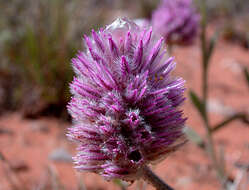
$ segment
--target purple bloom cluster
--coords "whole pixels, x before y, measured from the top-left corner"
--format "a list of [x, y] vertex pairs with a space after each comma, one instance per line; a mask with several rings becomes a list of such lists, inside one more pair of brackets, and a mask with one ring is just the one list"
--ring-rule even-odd
[[167, 155], [185, 142], [185, 138], [182, 130], [185, 122], [182, 111], [177, 108], [184, 100], [183, 94], [184, 90], [184, 80], [180, 78], [175, 78], [169, 75], [176, 65], [172, 58], [168, 58], [162, 48], [163, 42], [163, 38], [158, 40], [152, 32], [152, 29], [144, 29], [140, 28], [133, 22], [127, 19], [117, 19], [114, 23], [97, 32], [93, 31], [90, 37], [85, 36], [86, 50], [83, 52], [79, 52], [76, 58], [72, 59], [73, 66], [76, 76], [71, 84], [71, 91], [73, 96], [68, 106], [68, 109], [73, 119], [73, 127], [69, 129], [68, 136], [71, 140], [76, 141], [78, 145], [78, 151], [77, 156], [73, 158], [78, 170], [99, 173], [108, 180], [115, 178], [119, 178], [127, 181], [131, 181], [140, 177], [141, 169], [147, 164], [161, 160]]
[[168, 43], [181, 43], [185, 44], [187, 43], [191, 43], [196, 36], [198, 29], [200, 15], [196, 11], [192, 4], [192, 0], [162, 0], [157, 9], [153, 12], [152, 17], [152, 24], [156, 32], [165, 37]]

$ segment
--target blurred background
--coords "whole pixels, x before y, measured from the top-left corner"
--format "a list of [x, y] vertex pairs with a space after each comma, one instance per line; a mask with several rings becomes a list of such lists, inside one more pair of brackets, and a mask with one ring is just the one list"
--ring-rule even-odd
[[[84, 190], [104, 190], [125, 188], [118, 182], [106, 182], [100, 177], [94, 174], [80, 174], [72, 169], [71, 157], [74, 153], [74, 145], [67, 141], [65, 135], [66, 129], [70, 124], [70, 118], [66, 110], [66, 105], [70, 98], [69, 84], [73, 76], [70, 60], [74, 57], [78, 50], [83, 49], [82, 38], [83, 34], [89, 34], [92, 29], [97, 29], [111, 23], [118, 17], [141, 18], [150, 19], [153, 10], [158, 6], [159, 0], [4, 0], [0, 0], [0, 190], [43, 190], [47, 189]], [[212, 35], [217, 29], [221, 35], [210, 64], [210, 98], [208, 102], [208, 110], [215, 124], [229, 114], [239, 111], [249, 112], [249, 89], [242, 75], [242, 68], [249, 68], [249, 0], [207, 0], [208, 35]], [[155, 167], [155, 171], [177, 189], [221, 189], [205, 153], [193, 144], [189, 143], [188, 145]], [[228, 128], [218, 132], [215, 136], [217, 143], [226, 153], [227, 170], [232, 180], [236, 180], [242, 172], [237, 165], [241, 163], [249, 163], [249, 130], [247, 125], [239, 121], [230, 123]], [[199, 93], [201, 89], [201, 65], [200, 40], [197, 39], [192, 45], [188, 46], [175, 45], [172, 49], [172, 53], [178, 64], [175, 72], [187, 81], [186, 89], [193, 89]], [[204, 134], [198, 114], [192, 106], [188, 99], [183, 108], [188, 111], [185, 115], [189, 118], [187, 124], [192, 127], [200, 134]], [[127, 187], [129, 189], [142, 189], [144, 184], [140, 182]], [[249, 183], [249, 178], [245, 183]]]

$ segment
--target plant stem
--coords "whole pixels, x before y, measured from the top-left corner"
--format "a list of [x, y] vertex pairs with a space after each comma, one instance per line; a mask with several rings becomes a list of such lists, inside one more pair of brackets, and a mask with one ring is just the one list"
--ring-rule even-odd
[[215, 131], [219, 130], [231, 122], [237, 119], [239, 119], [245, 122], [245, 123], [249, 123], [247, 120], [247, 116], [246, 113], [237, 113], [232, 116], [224, 120], [224, 121], [219, 124], [218, 124], [212, 128], [212, 132], [217, 132]]
[[212, 161], [214, 167], [216, 171], [217, 174], [223, 185], [225, 177], [224, 174], [224, 168], [222, 169], [219, 164], [217, 160], [217, 157], [214, 143], [212, 134], [212, 130], [209, 123], [209, 119], [207, 111], [207, 107], [208, 91], [208, 70], [207, 66], [203, 65], [203, 90], [203, 95], [204, 113], [204, 125], [206, 130], [206, 134], [207, 140], [206, 148], [209, 154]]
[[208, 89], [208, 69], [205, 58], [205, 53], [203, 53], [203, 72], [202, 77], [203, 75], [202, 86], [202, 92], [204, 108], [204, 124], [206, 131], [207, 140], [208, 142], [206, 147], [212, 161], [215, 167], [217, 166], [216, 152], [215, 151], [212, 135], [211, 130], [209, 123], [209, 118], [207, 112], [207, 107]]
[[143, 169], [143, 174], [142, 178], [146, 181], [152, 185], [158, 190], [175, 190], [167, 184], [155, 174], [153, 173], [149, 167], [145, 166]]
[[213, 139], [212, 135], [212, 131], [210, 125], [207, 108], [208, 92], [208, 71], [209, 61], [210, 55], [208, 55], [208, 51], [210, 44], [207, 44], [206, 31], [207, 24], [206, 9], [206, 5], [204, 1], [202, 1], [201, 5], [202, 19], [201, 38], [202, 58], [202, 85], [203, 107], [204, 105], [204, 116], [203, 118], [206, 131], [207, 143], [206, 148], [209, 154], [215, 169], [217, 173], [217, 175], [223, 182], [224, 177], [224, 173], [222, 169], [220, 167], [218, 162]]

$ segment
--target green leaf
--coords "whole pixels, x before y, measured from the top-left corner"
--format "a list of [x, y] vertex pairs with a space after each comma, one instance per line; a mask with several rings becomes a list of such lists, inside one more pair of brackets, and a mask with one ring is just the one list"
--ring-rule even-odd
[[244, 75], [247, 82], [249, 88], [249, 73], [247, 68], [245, 66], [244, 71]]
[[190, 91], [190, 95], [189, 93], [192, 102], [195, 107], [196, 107], [200, 114], [203, 118], [204, 120], [206, 116], [205, 117], [206, 113], [205, 115], [205, 106], [201, 99], [194, 93], [196, 92]]
[[205, 145], [203, 140], [196, 131], [191, 128], [187, 126], [184, 127], [184, 132], [189, 140], [196, 144], [197, 145], [201, 148], [205, 148]]
[[0, 160], [5, 161], [5, 159], [4, 155], [0, 152]]
[[209, 46], [208, 47], [206, 57], [207, 55], [206, 60], [207, 58], [207, 63], [208, 63], [210, 58], [212, 54], [217, 41], [219, 36], [219, 31], [216, 31], [213, 35], [211, 39], [210, 38]]
[[127, 184], [127, 183], [119, 179], [114, 179], [113, 182], [114, 183], [118, 186], [119, 186], [121, 190], [126, 190]]

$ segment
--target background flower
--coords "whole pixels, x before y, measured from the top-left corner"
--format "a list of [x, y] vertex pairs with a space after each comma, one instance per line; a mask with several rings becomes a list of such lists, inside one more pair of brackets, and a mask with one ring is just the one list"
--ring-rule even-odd
[[152, 17], [152, 24], [156, 32], [165, 37], [168, 43], [191, 43], [196, 36], [198, 28], [199, 20], [199, 15], [193, 6], [192, 0], [162, 0], [157, 9], [153, 12]]

